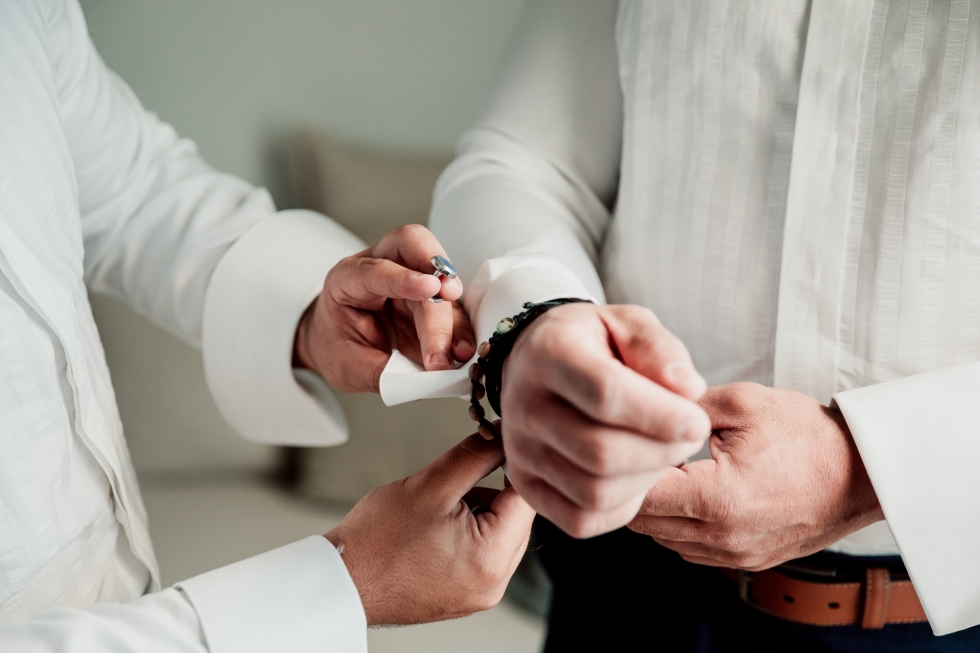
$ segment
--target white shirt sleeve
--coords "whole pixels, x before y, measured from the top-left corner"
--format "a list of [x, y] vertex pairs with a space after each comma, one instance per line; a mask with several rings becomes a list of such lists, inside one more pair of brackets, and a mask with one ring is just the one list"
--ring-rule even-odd
[[358, 594], [339, 554], [324, 537], [315, 536], [176, 584], [174, 588], [151, 594], [126, 604], [98, 604], [84, 608], [57, 608], [28, 620], [0, 625], [0, 650], [24, 653], [141, 653], [149, 650], [164, 653], [263, 653], [286, 650], [292, 653], [367, 652], [366, 620]]
[[978, 487], [976, 461], [980, 459], [980, 363], [967, 363], [835, 394], [834, 398], [847, 423], [872, 482], [887, 521], [933, 629], [938, 636], [980, 624], [980, 561], [976, 544], [980, 539], [980, 492]]
[[461, 138], [457, 158], [443, 174], [436, 188], [430, 226], [456, 264], [466, 287], [465, 306], [476, 322], [478, 339], [486, 340], [499, 318], [519, 312], [524, 302], [571, 296], [605, 301], [596, 265], [617, 187], [622, 130], [622, 104], [615, 43], [616, 2], [612, 0], [532, 0], [525, 12], [478, 124]]
[[52, 0], [47, 22], [49, 52], [63, 125], [77, 182], [84, 243], [85, 281], [92, 290], [120, 296], [138, 312], [189, 343], [203, 346], [207, 380], [220, 412], [247, 439], [274, 444], [327, 445], [346, 441], [347, 427], [337, 402], [320, 378], [312, 374], [294, 376], [291, 366], [294, 331], [306, 307], [317, 295], [327, 272], [338, 260], [365, 248], [361, 241], [328, 218], [309, 212], [277, 212], [268, 193], [235, 177], [213, 170], [197, 153], [196, 146], [144, 108], [126, 84], [106, 68], [90, 40], [80, 8], [75, 0]]

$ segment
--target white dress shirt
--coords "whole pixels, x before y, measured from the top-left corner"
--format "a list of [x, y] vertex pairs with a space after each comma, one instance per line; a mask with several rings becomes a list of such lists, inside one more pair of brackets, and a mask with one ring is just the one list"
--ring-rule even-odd
[[322, 216], [302, 211], [276, 213], [268, 193], [211, 169], [173, 129], [145, 110], [124, 83], [107, 70], [92, 46], [77, 0], [6, 0], [0, 4], [0, 649], [23, 651], [310, 651], [366, 649], [365, 619], [356, 590], [337, 551], [320, 535], [187, 581], [162, 592], [139, 490], [125, 443], [104, 356], [85, 288], [116, 294], [157, 324], [203, 348], [208, 383], [222, 412], [245, 437], [269, 443], [332, 444], [348, 437], [343, 417], [323, 383], [312, 375], [294, 378], [290, 365], [295, 326], [335, 261], [364, 247], [356, 238]]
[[935, 633], [947, 633], [980, 623], [980, 485], [975, 478], [980, 445], [980, 141], [980, 4], [971, 1], [803, 0], [596, 1], [532, 0], [481, 119], [460, 141], [458, 158], [440, 178], [430, 225], [451, 256], [468, 288], [466, 302], [481, 339], [486, 339], [499, 318], [520, 312], [522, 303], [572, 295], [647, 306], [684, 342], [710, 385], [746, 380], [801, 391], [825, 403], [836, 399], [855, 439], [888, 520], [848, 536], [831, 549], [857, 555], [901, 552]]

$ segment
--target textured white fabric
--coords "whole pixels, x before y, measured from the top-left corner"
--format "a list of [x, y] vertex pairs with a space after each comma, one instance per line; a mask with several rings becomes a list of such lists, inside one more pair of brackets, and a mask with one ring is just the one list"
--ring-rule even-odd
[[[62, 608], [51, 610], [35, 618], [0, 626], [0, 650], [22, 653], [129, 653], [156, 651], [171, 653], [267, 653], [274, 650], [292, 653], [320, 653], [324, 651], [366, 652], [366, 619], [342, 558], [323, 536], [312, 537], [179, 583], [170, 589], [148, 595], [125, 604], [104, 603], [84, 608]], [[337, 588], [332, 592], [323, 591], [325, 587]]]
[[326, 446], [345, 442], [349, 434], [343, 411], [321, 376], [291, 369], [294, 334], [303, 312], [321, 291], [326, 274], [340, 259], [366, 248], [363, 242], [339, 225], [311, 211], [283, 211], [256, 224], [237, 240], [214, 271], [207, 292], [203, 317], [203, 350], [206, 376], [211, 393], [226, 420], [244, 437], [261, 442], [305, 446]]
[[[201, 616], [201, 627], [210, 650], [215, 652], [260, 651], [288, 651], [292, 653], [321, 653], [325, 651], [366, 652], [366, 619], [357, 590], [338, 551], [322, 536], [313, 536], [292, 544], [179, 583], [174, 586], [183, 591]], [[262, 619], [255, 620], [256, 594], [262, 595]]]
[[980, 405], [976, 392], [980, 384], [980, 363], [972, 362], [836, 394], [836, 401], [846, 419], [878, 494], [889, 526], [900, 544], [902, 554], [931, 622], [943, 622], [950, 631], [973, 626], [980, 611], [980, 588], [967, 565], [964, 576], [951, 580], [947, 561], [975, 560], [980, 534], [980, 492], [976, 492], [976, 462], [980, 457]]
[[[250, 438], [269, 442], [312, 441], [316, 410], [305, 386], [319, 399], [322, 444], [344, 438], [343, 417], [324, 389], [307, 380], [302, 388], [289, 373], [291, 345], [297, 319], [313, 296], [313, 277], [362, 245], [338, 227], [298, 229], [297, 221], [313, 225], [311, 214], [277, 215], [267, 192], [211, 169], [173, 129], [145, 111], [125, 84], [106, 69], [90, 42], [77, 0], [6, 0], [0, 3], [0, 650], [27, 650], [23, 644], [74, 650], [197, 650], [204, 646], [196, 612], [173, 590], [121, 607], [83, 608], [97, 602], [129, 602], [160, 584], [136, 479], [123, 435], [107, 367], [85, 288], [116, 294], [159, 325], [194, 344], [201, 339], [203, 314], [222, 313], [206, 325], [215, 350], [209, 357], [208, 379], [223, 412], [230, 415], [265, 391], [289, 406], [306, 402], [300, 428], [291, 428], [288, 411], [268, 409], [265, 419], [236, 424]], [[350, 581], [314, 586], [311, 579], [339, 578], [345, 575], [340, 558], [311, 560], [302, 547], [279, 554], [277, 565], [296, 550], [292, 571], [282, 574], [283, 589], [293, 587], [325, 609], [361, 610]], [[238, 599], [242, 618], [257, 629], [298, 628], [294, 619], [280, 625], [269, 619], [268, 573], [247, 564], [224, 571], [223, 579], [241, 574], [240, 585], [256, 582], [256, 593]], [[229, 282], [209, 290], [214, 270], [244, 233], [274, 234], [281, 221], [285, 233], [268, 251], [248, 237], [223, 269], [252, 283], [247, 299]], [[323, 642], [325, 616], [295, 633], [296, 641]], [[230, 378], [222, 369], [235, 354], [251, 360], [238, 371], [255, 376]], [[359, 626], [337, 630], [338, 641], [350, 643]], [[222, 342], [245, 342], [250, 352], [221, 349]], [[84, 609], [41, 618], [35, 616], [56, 607]], [[304, 559], [312, 563], [305, 572], [296, 569]], [[290, 604], [277, 597], [277, 610]], [[206, 577], [193, 586], [207, 589]]]
[[[460, 140], [458, 157], [439, 181], [430, 223], [468, 284], [485, 262], [491, 262], [508, 310], [533, 297], [526, 278], [510, 290], [504, 257], [538, 257], [564, 266], [581, 280], [567, 287], [572, 295], [585, 285], [592, 296], [647, 306], [688, 345], [697, 367], [711, 385], [743, 380], [794, 389], [827, 403], [837, 393], [901, 378], [924, 389], [955, 364], [977, 360], [980, 343], [980, 3], [967, 1], [885, 0], [738, 0], [662, 1], [532, 0], [482, 119]], [[831, 547], [854, 555], [926, 550], [934, 538], [973, 542], [980, 520], [973, 498], [980, 493], [972, 474], [920, 479], [913, 493], [895, 490], [896, 475], [871, 472], [889, 522], [913, 525], [897, 530], [897, 546], [884, 523], [861, 531]], [[870, 470], [880, 469], [876, 456], [903, 470], [914, 469], [925, 439], [940, 452], [970, 451], [977, 434], [971, 406], [911, 404], [884, 384], [880, 401], [854, 402], [846, 417], [861, 422], [861, 450]], [[937, 634], [980, 623], [980, 557], [950, 547], [907, 559]], [[482, 339], [499, 317], [467, 298]], [[884, 413], [900, 405], [919, 416], [896, 430]], [[943, 505], [955, 519], [917, 523], [925, 506]], [[960, 374], [961, 397], [980, 397], [980, 381]], [[943, 593], [952, 584], [970, 589]], [[940, 529], [920, 540], [926, 528]]]

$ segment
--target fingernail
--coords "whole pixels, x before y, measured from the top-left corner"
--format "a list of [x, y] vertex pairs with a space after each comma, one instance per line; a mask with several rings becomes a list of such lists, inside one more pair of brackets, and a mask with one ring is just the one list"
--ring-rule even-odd
[[430, 366], [447, 367], [451, 367], [452, 364], [448, 356], [444, 353], [439, 352], [431, 355], [429, 359]]
[[706, 384], [703, 378], [689, 364], [681, 362], [674, 362], [667, 367], [664, 373], [666, 378], [670, 384], [681, 390], [695, 394], [701, 393], [705, 388]]
[[453, 346], [453, 351], [458, 357], [468, 359], [475, 353], [475, 346], [470, 342], [463, 340], [457, 340]]

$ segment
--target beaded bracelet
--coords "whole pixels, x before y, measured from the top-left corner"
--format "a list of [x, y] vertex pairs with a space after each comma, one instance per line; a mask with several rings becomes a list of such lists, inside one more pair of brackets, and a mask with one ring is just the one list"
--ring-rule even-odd
[[[480, 344], [477, 351], [479, 359], [469, 367], [469, 376], [471, 380], [471, 392], [469, 412], [470, 418], [479, 423], [478, 431], [484, 439], [489, 440], [502, 437], [499, 431], [486, 417], [480, 401], [485, 395], [496, 414], [501, 417], [500, 396], [503, 366], [521, 332], [532, 322], [550, 309], [567, 304], [585, 302], [590, 300], [575, 298], [562, 298], [538, 303], [527, 302], [523, 305], [524, 311], [513, 317], [503, 318], [498, 324], [489, 341]], [[485, 385], [480, 381], [485, 378]]]

